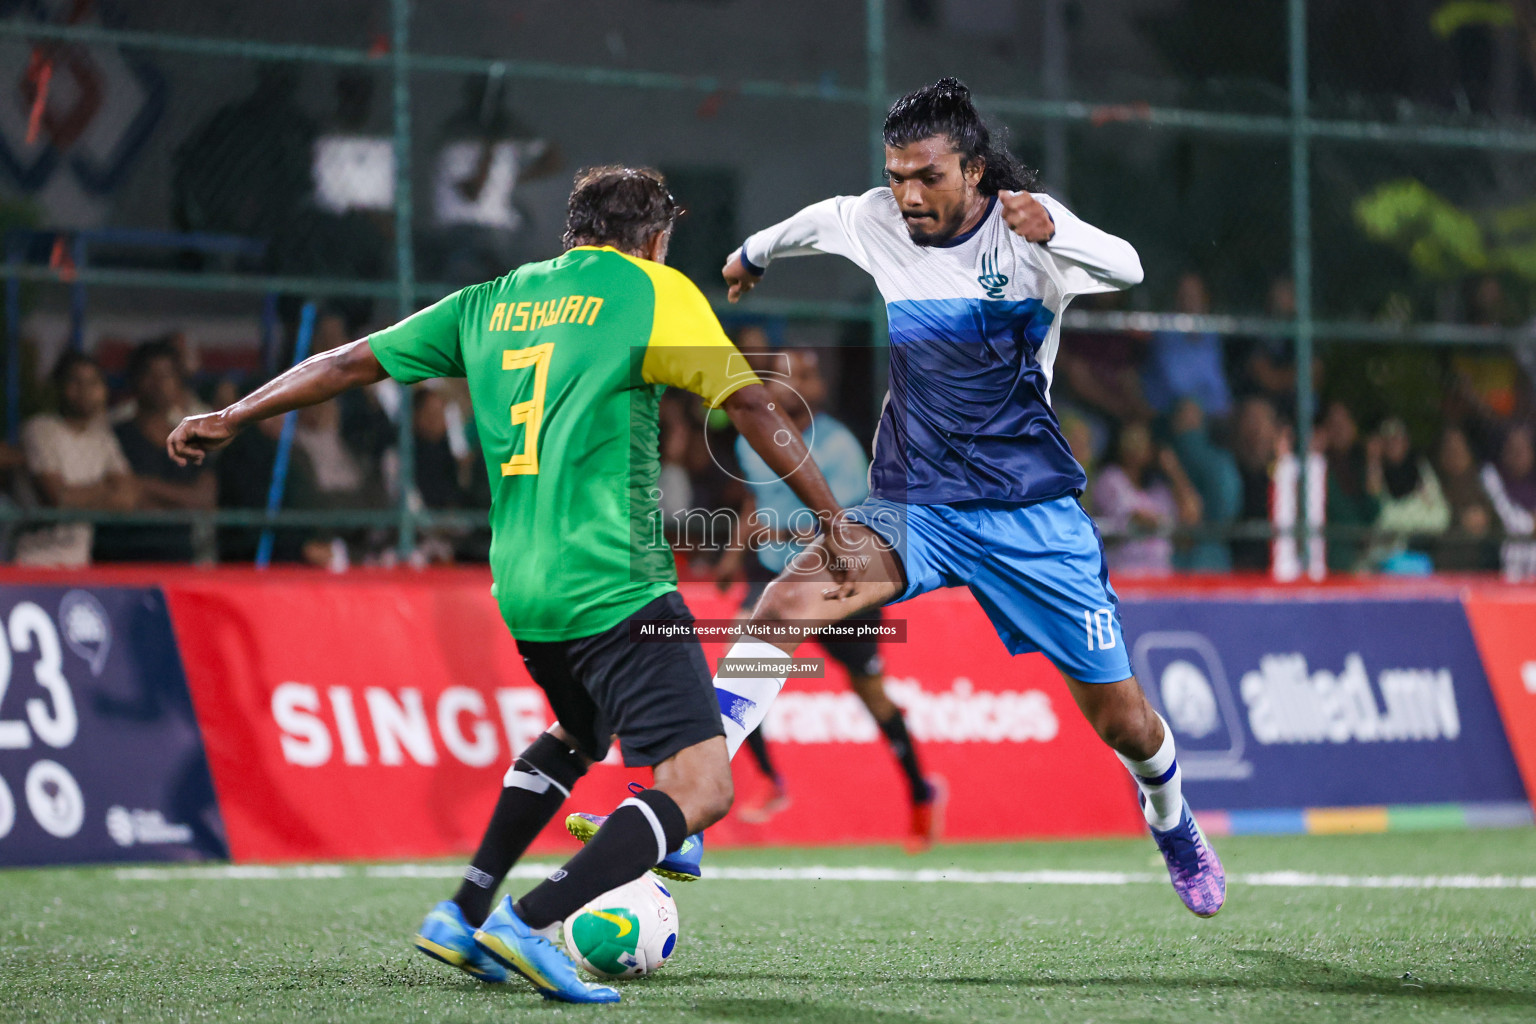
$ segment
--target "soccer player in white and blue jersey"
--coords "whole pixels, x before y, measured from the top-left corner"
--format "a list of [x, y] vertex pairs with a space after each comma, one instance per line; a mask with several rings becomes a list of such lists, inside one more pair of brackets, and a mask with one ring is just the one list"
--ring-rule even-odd
[[[733, 302], [752, 289], [776, 259], [821, 253], [844, 256], [871, 275], [886, 303], [891, 339], [889, 391], [876, 438], [868, 499], [851, 511], [846, 533], [863, 534], [870, 557], [839, 586], [824, 544], [803, 551], [766, 590], [730, 659], [789, 659], [794, 643], [752, 638], [751, 622], [834, 620], [942, 587], [968, 586], [1013, 654], [1042, 650], [1062, 672], [1081, 711], [1131, 772], [1139, 788], [1146, 819], [1184, 905], [1201, 917], [1216, 914], [1225, 899], [1225, 872], [1182, 797], [1172, 734], [1132, 676], [1097, 528], [1078, 502], [1086, 477], [1070, 452], [1049, 399], [1062, 315], [1073, 296], [1132, 287], [1143, 277], [1132, 245], [1085, 223], [1048, 195], [1002, 146], [995, 146], [964, 85], [948, 77], [897, 101], [884, 123], [888, 187], [820, 202], [750, 237], [723, 269]], [[785, 677], [716, 678], [731, 754], [763, 718]]]

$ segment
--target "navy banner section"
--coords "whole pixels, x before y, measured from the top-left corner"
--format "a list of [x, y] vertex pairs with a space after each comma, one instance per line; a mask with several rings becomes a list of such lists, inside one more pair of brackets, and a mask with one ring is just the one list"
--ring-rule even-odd
[[0, 866], [120, 861], [179, 860], [227, 857], [227, 847], [196, 719], [165, 600], [159, 589], [124, 587], [0, 586], [0, 853]]
[[1350, 600], [1217, 601], [1201, 600], [1136, 600], [1121, 606], [1134, 672], [1175, 733], [1188, 798], [1194, 807], [1242, 809], [1523, 801], [1526, 795], [1464, 609], [1458, 600]]

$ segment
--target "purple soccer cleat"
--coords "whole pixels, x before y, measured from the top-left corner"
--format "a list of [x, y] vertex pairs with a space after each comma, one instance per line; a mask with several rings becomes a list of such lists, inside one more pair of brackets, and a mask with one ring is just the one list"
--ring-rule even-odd
[[1226, 893], [1226, 882], [1224, 870], [1216, 853], [1195, 821], [1189, 806], [1185, 800], [1178, 824], [1168, 831], [1150, 830], [1156, 844], [1166, 863], [1174, 889], [1189, 910], [1202, 918], [1213, 917], [1223, 906]]

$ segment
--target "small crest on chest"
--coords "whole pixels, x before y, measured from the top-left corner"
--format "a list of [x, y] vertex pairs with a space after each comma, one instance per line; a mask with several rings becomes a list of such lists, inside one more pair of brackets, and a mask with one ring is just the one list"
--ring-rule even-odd
[[990, 254], [983, 254], [981, 262], [982, 272], [977, 278], [978, 283], [983, 287], [987, 296], [993, 299], [1004, 299], [1003, 289], [1009, 282], [1009, 278], [999, 272], [998, 259], [998, 250], [994, 247]]

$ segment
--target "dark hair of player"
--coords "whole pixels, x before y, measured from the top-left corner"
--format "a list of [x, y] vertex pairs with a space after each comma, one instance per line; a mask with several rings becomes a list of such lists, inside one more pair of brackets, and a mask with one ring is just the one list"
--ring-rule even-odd
[[952, 76], [903, 96], [890, 108], [883, 127], [883, 138], [886, 145], [901, 147], [935, 136], [947, 137], [961, 156], [962, 170], [978, 160], [985, 165], [978, 189], [982, 194], [995, 195], [1001, 190], [1020, 191], [1040, 191], [1040, 184], [1036, 172], [1024, 166], [1006, 147], [1006, 130], [1000, 130], [996, 139], [973, 105], [969, 88]]
[[568, 203], [568, 217], [563, 241], [567, 248], [583, 245], [608, 245], [625, 252], [639, 252], [654, 234], [671, 228], [683, 210], [670, 193], [660, 172], [654, 169], [609, 165], [582, 169], [576, 175]]

